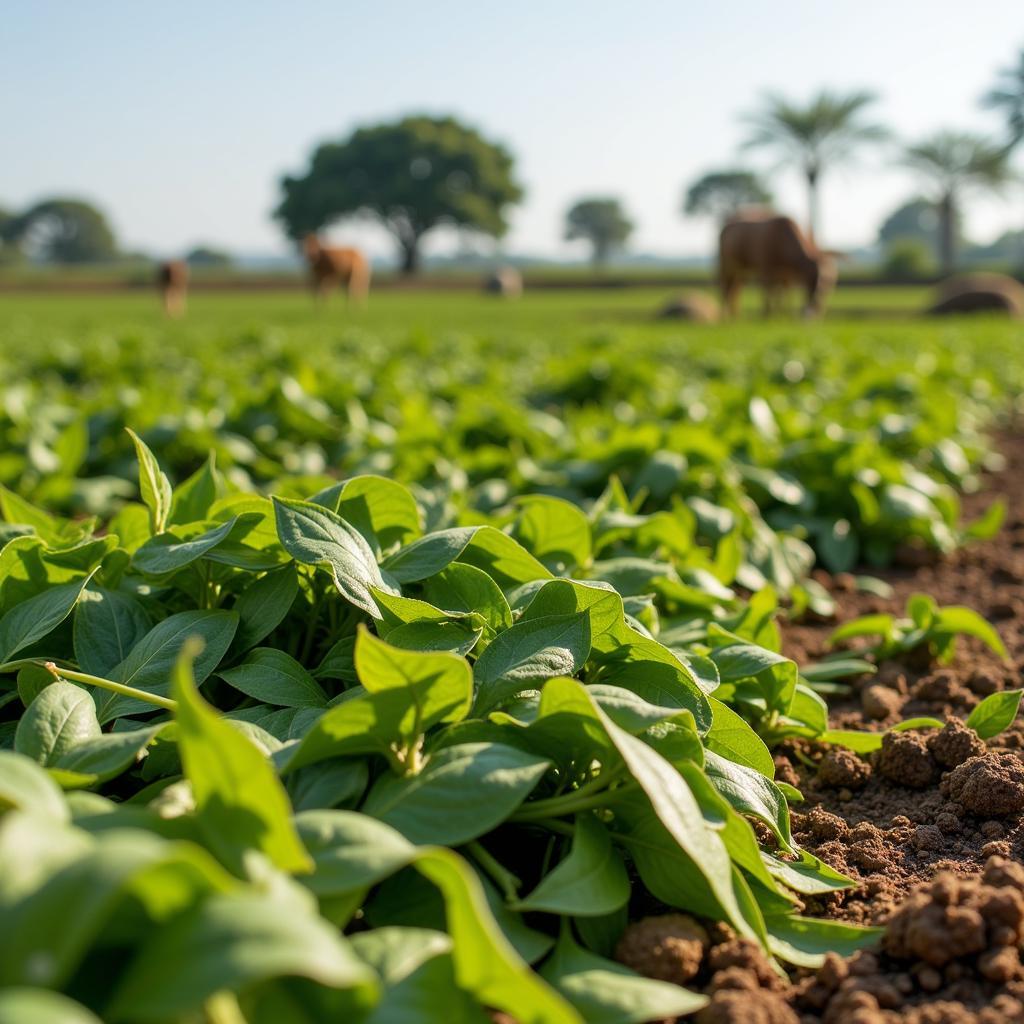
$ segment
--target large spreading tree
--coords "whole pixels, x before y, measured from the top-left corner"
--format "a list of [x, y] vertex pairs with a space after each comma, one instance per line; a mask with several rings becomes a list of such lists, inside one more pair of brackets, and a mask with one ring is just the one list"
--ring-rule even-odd
[[606, 263], [612, 251], [624, 245], [634, 227], [618, 199], [601, 197], [583, 199], [574, 204], [566, 213], [566, 240], [584, 239], [591, 244], [593, 264], [600, 266]]
[[422, 238], [431, 230], [444, 224], [500, 237], [507, 231], [507, 209], [522, 198], [523, 190], [514, 178], [513, 158], [507, 150], [454, 119], [413, 116], [396, 122], [356, 129], [346, 140], [318, 145], [304, 176], [283, 178], [283, 198], [275, 213], [290, 237], [296, 240], [322, 229], [337, 220], [354, 215], [372, 215], [391, 232], [399, 246], [403, 271], [412, 273], [419, 267]]
[[706, 173], [692, 183], [687, 190], [684, 201], [684, 213], [693, 216], [709, 216], [718, 221], [725, 221], [743, 207], [772, 205], [773, 197], [758, 175], [752, 171], [741, 169], [727, 169]]
[[117, 254], [117, 246], [113, 232], [102, 211], [86, 201], [72, 198], [52, 198], [37, 203], [23, 212], [8, 219], [3, 228], [4, 239], [32, 258], [53, 263], [77, 263], [100, 262], [114, 258]]

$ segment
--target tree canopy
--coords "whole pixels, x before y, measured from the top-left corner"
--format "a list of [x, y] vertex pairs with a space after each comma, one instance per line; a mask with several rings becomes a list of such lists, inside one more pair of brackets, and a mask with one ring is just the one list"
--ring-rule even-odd
[[855, 150], [865, 143], [883, 141], [889, 134], [882, 126], [864, 120], [864, 110], [875, 102], [875, 95], [867, 90], [840, 94], [823, 90], [802, 106], [774, 93], [765, 94], [761, 109], [744, 117], [751, 130], [744, 147], [750, 149], [764, 149], [775, 152], [783, 162], [797, 165], [805, 179], [808, 191], [808, 227], [812, 237], [819, 229], [818, 189], [823, 170], [849, 159]]
[[1024, 140], [1024, 48], [1018, 56], [1016, 65], [1000, 70], [994, 87], [986, 93], [982, 100], [984, 106], [1001, 112], [1005, 118], [1010, 137], [1010, 145], [1015, 146]]
[[51, 198], [37, 203], [22, 213], [8, 219], [4, 226], [4, 239], [32, 258], [55, 263], [72, 263], [95, 262], [111, 259], [117, 255], [117, 246], [113, 232], [102, 212], [87, 201], [73, 198]]
[[711, 217], [723, 222], [743, 206], [770, 205], [773, 201], [773, 196], [755, 172], [741, 169], [728, 169], [707, 172], [692, 183], [686, 193], [684, 203], [684, 214]]
[[591, 243], [593, 261], [597, 266], [606, 263], [612, 251], [622, 246], [632, 232], [633, 226], [618, 199], [609, 197], [583, 199], [575, 203], [566, 213], [566, 240], [583, 239]]
[[275, 213], [290, 237], [298, 239], [344, 217], [361, 214], [373, 216], [391, 232], [400, 247], [403, 270], [410, 272], [418, 268], [422, 236], [439, 225], [452, 225], [500, 238], [507, 229], [507, 208], [521, 199], [524, 192], [514, 177], [513, 157], [507, 150], [454, 119], [418, 116], [355, 130], [346, 140], [318, 145], [304, 175], [282, 179], [283, 198]]
[[233, 259], [230, 253], [212, 246], [204, 245], [198, 245], [191, 249], [185, 257], [187, 263], [191, 266], [213, 268], [227, 268], [233, 264]]
[[956, 227], [962, 193], [969, 189], [999, 190], [1014, 179], [1007, 147], [970, 133], [950, 131], [942, 131], [904, 149], [903, 162], [920, 176], [932, 193], [932, 199], [939, 215], [940, 259], [944, 273], [954, 270], [956, 256]]

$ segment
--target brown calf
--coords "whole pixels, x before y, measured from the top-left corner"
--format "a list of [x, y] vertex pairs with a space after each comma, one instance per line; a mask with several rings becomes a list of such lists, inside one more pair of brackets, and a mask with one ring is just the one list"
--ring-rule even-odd
[[157, 284], [165, 314], [170, 317], [177, 318], [183, 315], [185, 311], [189, 271], [188, 265], [185, 261], [173, 260], [160, 263], [157, 272]]
[[325, 247], [315, 235], [309, 234], [303, 240], [303, 249], [309, 271], [311, 285], [317, 298], [323, 301], [333, 283], [345, 289], [348, 299], [360, 305], [364, 304], [369, 290], [371, 272], [369, 262], [360, 250], [348, 247]]

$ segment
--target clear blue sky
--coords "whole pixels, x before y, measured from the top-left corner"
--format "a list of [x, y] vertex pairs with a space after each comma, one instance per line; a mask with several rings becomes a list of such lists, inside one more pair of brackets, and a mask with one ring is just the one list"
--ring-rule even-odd
[[[709, 246], [710, 225], [680, 217], [681, 187], [704, 169], [733, 162], [744, 131], [736, 119], [767, 87], [802, 98], [818, 87], [871, 87], [881, 95], [876, 117], [907, 138], [949, 126], [995, 132], [1000, 123], [976, 103], [998, 67], [1010, 64], [1024, 41], [1024, 7], [1019, 0], [801, 0], [695, 3], [650, 0], [489, 3], [372, 0], [368, 3], [174, 0], [158, 4], [104, 0], [36, 0], [4, 6], [0, 92], [4, 141], [0, 180], [0, 204], [15, 207], [48, 193], [81, 194], [103, 205], [125, 243], [169, 254], [199, 240], [248, 251], [283, 251], [280, 233], [270, 218], [282, 172], [300, 170], [315, 141], [344, 134], [359, 124], [414, 111], [455, 113], [512, 148], [529, 197], [514, 215], [508, 248], [558, 255], [577, 251], [561, 240], [564, 209], [586, 192], [619, 195], [636, 220], [633, 249], [666, 253], [695, 253]], [[823, 238], [834, 246], [867, 242], [882, 215], [914, 188], [910, 177], [868, 154], [859, 165], [825, 180]], [[972, 204], [968, 225], [981, 237], [1024, 222], [1024, 195]], [[802, 215], [804, 198], [796, 178], [783, 172], [774, 182], [783, 207]], [[360, 226], [338, 231], [388, 253], [387, 240]]]

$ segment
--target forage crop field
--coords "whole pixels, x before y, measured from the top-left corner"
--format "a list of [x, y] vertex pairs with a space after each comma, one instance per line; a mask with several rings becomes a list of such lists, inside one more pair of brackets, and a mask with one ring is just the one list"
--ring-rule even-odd
[[[781, 1001], [782, 980], [886, 941], [873, 919], [837, 910], [863, 880], [854, 861], [836, 865], [805, 828], [798, 774], [777, 765], [851, 758], [866, 770], [896, 742], [947, 733], [942, 713], [852, 720], [836, 709], [895, 658], [958, 665], [964, 651], [1013, 658], [996, 628], [968, 602], [915, 594], [897, 616], [863, 607], [892, 598], [891, 565], [933, 564], [996, 538], [1007, 515], [994, 481], [1024, 383], [1024, 330], [1000, 321], [867, 318], [697, 326], [651, 320], [663, 293], [549, 293], [506, 304], [475, 295], [383, 294], [358, 316], [338, 306], [314, 312], [301, 295], [196, 296], [185, 321], [163, 322], [149, 296], [3, 297], [0, 315], [0, 1021], [134, 1024], [355, 1021], [637, 1022], [683, 1017], [730, 1002], [729, 986], [708, 983], [729, 942], [758, 959], [762, 997]], [[979, 752], [1013, 726], [1020, 693], [1000, 684], [955, 724]], [[693, 970], [665, 969], [664, 921], [688, 927]], [[847, 620], [820, 643], [808, 631]]]

